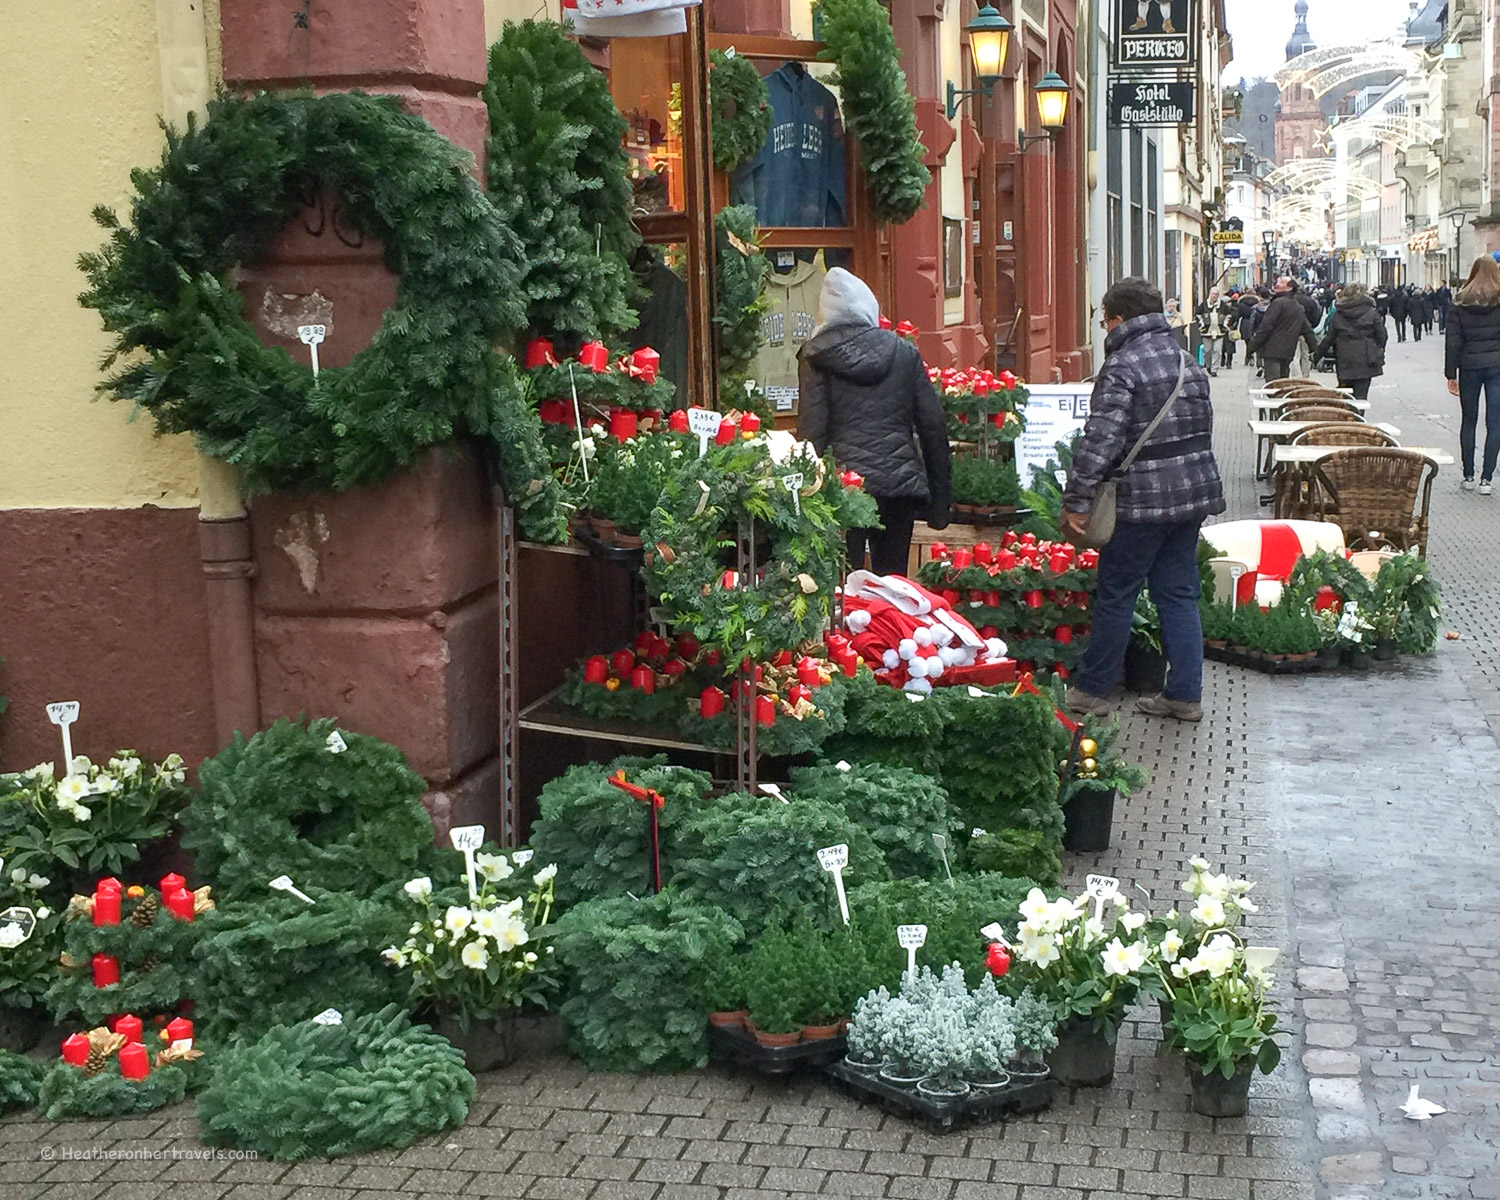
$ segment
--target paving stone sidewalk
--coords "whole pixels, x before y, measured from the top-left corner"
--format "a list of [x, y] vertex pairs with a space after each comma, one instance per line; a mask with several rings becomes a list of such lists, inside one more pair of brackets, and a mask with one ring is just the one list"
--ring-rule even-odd
[[[1124, 713], [1128, 749], [1153, 771], [1152, 785], [1117, 809], [1115, 847], [1107, 854], [1069, 858], [1070, 877], [1103, 868], [1167, 901], [1195, 853], [1259, 880], [1253, 940], [1286, 948], [1277, 989], [1294, 1030], [1282, 1068], [1255, 1081], [1249, 1118], [1216, 1121], [1191, 1115], [1180, 1058], [1160, 1053], [1156, 1014], [1140, 1009], [1122, 1032], [1118, 1074], [1111, 1088], [1063, 1093], [1047, 1113], [965, 1134], [933, 1136], [809, 1081], [769, 1083], [718, 1069], [663, 1078], [590, 1074], [560, 1055], [540, 1027], [517, 1066], [485, 1077], [465, 1128], [406, 1150], [296, 1166], [183, 1157], [173, 1161], [62, 1160], [67, 1149], [161, 1150], [202, 1155], [190, 1106], [135, 1120], [49, 1124], [25, 1114], [0, 1121], [0, 1197], [122, 1200], [286, 1197], [313, 1200], [462, 1194], [564, 1200], [741, 1200], [748, 1197], [879, 1196], [917, 1200], [1095, 1200], [1102, 1197], [1176, 1197], [1209, 1200], [1360, 1200], [1379, 1197], [1499, 1197], [1495, 984], [1500, 983], [1500, 933], [1494, 872], [1496, 748], [1490, 719], [1500, 714], [1500, 659], [1483, 635], [1500, 617], [1493, 567], [1500, 523], [1446, 471], [1439, 482], [1431, 555], [1463, 641], [1443, 644], [1432, 660], [1359, 677], [1276, 679], [1209, 664], [1203, 724], [1189, 727]], [[1457, 411], [1436, 379], [1436, 343], [1392, 347], [1393, 370], [1373, 396], [1376, 419], [1393, 419], [1411, 444], [1456, 445], [1456, 434], [1421, 415]], [[1220, 453], [1232, 487], [1231, 516], [1256, 516], [1244, 368], [1217, 381]], [[1419, 1127], [1393, 1111], [1409, 1077], [1453, 1113]]]

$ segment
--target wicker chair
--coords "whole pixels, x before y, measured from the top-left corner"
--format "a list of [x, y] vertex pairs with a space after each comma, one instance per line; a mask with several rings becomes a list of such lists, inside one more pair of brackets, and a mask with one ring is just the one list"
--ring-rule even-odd
[[1336, 389], [1315, 385], [1291, 389], [1281, 397], [1286, 400], [1297, 399], [1325, 399], [1347, 403], [1349, 399], [1347, 394]]
[[[1283, 464], [1276, 470], [1273, 494], [1274, 514], [1277, 519], [1314, 519], [1319, 511], [1317, 476], [1310, 464]], [[1290, 441], [1293, 446], [1383, 447], [1399, 445], [1393, 437], [1377, 427], [1356, 421], [1340, 420], [1310, 426], [1297, 433]]]
[[1264, 385], [1266, 394], [1275, 397], [1280, 396], [1290, 389], [1307, 385], [1307, 380], [1299, 378], [1282, 378], [1275, 380], [1269, 381]]
[[1363, 423], [1363, 418], [1357, 411], [1349, 407], [1323, 402], [1310, 402], [1296, 401], [1283, 404], [1277, 412], [1277, 419], [1284, 421], [1348, 422]]
[[1310, 426], [1298, 432], [1291, 440], [1291, 445], [1399, 447], [1397, 440], [1379, 427], [1361, 422], [1339, 420]]
[[1340, 525], [1350, 549], [1377, 549], [1387, 545], [1425, 555], [1429, 528], [1430, 498], [1437, 467], [1419, 452], [1393, 447], [1354, 447], [1335, 451], [1316, 466], [1319, 517]]

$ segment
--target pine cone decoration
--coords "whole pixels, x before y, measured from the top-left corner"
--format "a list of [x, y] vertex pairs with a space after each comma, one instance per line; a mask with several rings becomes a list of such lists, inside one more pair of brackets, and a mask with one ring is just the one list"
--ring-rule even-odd
[[91, 1048], [82, 1068], [86, 1076], [92, 1076], [97, 1074], [105, 1068], [109, 1056], [97, 1048]]
[[131, 921], [134, 926], [142, 929], [149, 928], [154, 922], [160, 907], [160, 903], [155, 893], [148, 891], [138, 903], [131, 915]]
[[149, 972], [157, 966], [161, 964], [162, 960], [158, 955], [152, 954], [148, 954], [141, 960], [140, 967], [142, 973]]

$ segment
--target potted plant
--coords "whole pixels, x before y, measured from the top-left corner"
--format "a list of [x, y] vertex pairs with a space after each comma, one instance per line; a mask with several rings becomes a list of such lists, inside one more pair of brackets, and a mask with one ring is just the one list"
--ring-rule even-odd
[[787, 933], [771, 927], [757, 939], [747, 959], [745, 991], [748, 1009], [745, 1025], [760, 1045], [770, 1048], [785, 1047], [795, 1044], [802, 1039], [802, 1023], [798, 1018], [802, 1005], [803, 966], [797, 944]]
[[1139, 935], [1147, 920], [1146, 914], [1132, 912], [1122, 895], [1099, 906], [1102, 914], [1112, 903], [1111, 916], [1092, 919], [1088, 896], [1050, 901], [1040, 889], [1032, 889], [1022, 907], [1013, 971], [1021, 985], [1030, 985], [1047, 996], [1059, 1021], [1057, 1043], [1048, 1062], [1057, 1081], [1074, 1086], [1106, 1086], [1113, 1078], [1117, 1035], [1127, 1008], [1143, 993], [1156, 994], [1155, 975], [1148, 970], [1150, 945]]
[[1375, 632], [1373, 625], [1357, 601], [1348, 601], [1343, 607], [1338, 626], [1338, 632], [1345, 664], [1356, 671], [1368, 669], [1370, 653], [1373, 648]]
[[1005, 1067], [1016, 1057], [1017, 1045], [1014, 1002], [999, 991], [993, 975], [987, 973], [970, 995], [969, 1011], [970, 1039], [970, 1054], [966, 1078], [971, 1087], [987, 1090], [997, 1090], [1010, 1084], [1010, 1074]]
[[971, 1002], [962, 967], [954, 962], [945, 967], [931, 999], [916, 1008], [917, 1018], [913, 1035], [912, 1064], [923, 1073], [916, 1090], [931, 1099], [948, 1100], [966, 1096], [971, 1088], [966, 1076], [972, 1067], [976, 1051], [975, 1029], [971, 1018]]
[[515, 1017], [522, 1003], [544, 1003], [557, 982], [550, 939], [557, 866], [548, 865], [528, 876], [518, 873], [512, 859], [503, 853], [477, 853], [477, 893], [469, 898], [449, 887], [439, 893], [427, 876], [407, 882], [404, 892], [422, 910], [404, 944], [384, 950], [385, 959], [410, 974], [411, 1000], [434, 1011], [434, 1030], [463, 1052], [470, 1071], [486, 1071], [512, 1061], [515, 1053]]
[[1242, 654], [1249, 654], [1261, 644], [1262, 630], [1266, 617], [1262, 610], [1253, 602], [1238, 606], [1233, 612], [1230, 625], [1229, 637], [1230, 649]]
[[850, 1068], [865, 1074], [878, 1074], [886, 1064], [884, 1049], [888, 1039], [887, 1028], [895, 1000], [885, 987], [881, 986], [857, 1000], [847, 1028], [847, 1053], [844, 1061]]
[[1213, 934], [1191, 958], [1180, 958], [1161, 974], [1162, 983], [1173, 1004], [1165, 1030], [1169, 1044], [1180, 1046], [1192, 1068], [1192, 1110], [1210, 1117], [1241, 1117], [1247, 1112], [1249, 1083], [1254, 1068], [1268, 1075], [1280, 1061], [1280, 1049], [1273, 1037], [1277, 1031], [1276, 1013], [1266, 994], [1271, 981], [1265, 971], [1247, 961], [1245, 948], [1236, 936], [1224, 930]]
[[1228, 645], [1233, 616], [1233, 612], [1228, 606], [1212, 600], [1205, 600], [1200, 606], [1200, 619], [1205, 645], [1217, 649], [1222, 649]]
[[19, 868], [6, 871], [0, 882], [0, 908], [9, 918], [0, 922], [0, 1049], [23, 1053], [37, 1045], [50, 1022], [43, 1002], [49, 986], [57, 978], [63, 914], [47, 902], [46, 893], [52, 880]]
[[1284, 596], [1280, 606], [1283, 616], [1281, 632], [1281, 643], [1288, 660], [1294, 662], [1310, 662], [1316, 658], [1322, 643], [1321, 631], [1312, 611], [1294, 598]]
[[1127, 690], [1148, 694], [1161, 693], [1166, 681], [1167, 662], [1163, 649], [1160, 620], [1155, 606], [1144, 589], [1138, 595], [1132, 618], [1132, 628], [1124, 659], [1124, 684]]
[[1059, 798], [1063, 808], [1064, 824], [1063, 847], [1073, 852], [1098, 853], [1110, 847], [1114, 804], [1117, 796], [1128, 796], [1149, 778], [1143, 768], [1129, 763], [1114, 752], [1121, 728], [1117, 721], [1107, 725], [1095, 718], [1084, 718], [1076, 752], [1068, 760], [1068, 771], [1062, 783]]
[[1341, 615], [1339, 609], [1332, 607], [1314, 610], [1312, 617], [1319, 636], [1319, 644], [1316, 657], [1320, 667], [1324, 669], [1336, 668], [1340, 662], [1341, 655], [1339, 625]]
[[1046, 1057], [1057, 1045], [1056, 1022], [1052, 1006], [1040, 993], [1029, 987], [1022, 990], [1015, 1000], [1013, 1009], [1014, 1055], [1005, 1069], [1013, 1079], [1044, 1079], [1049, 1073]]
[[974, 518], [982, 518], [1015, 512], [1020, 495], [1020, 485], [1014, 462], [980, 455], [960, 455], [953, 460], [952, 473], [953, 506], [956, 512]]
[[708, 1023], [717, 1027], [742, 1027], [748, 1014], [746, 961], [740, 954], [730, 953], [716, 957], [708, 964], [705, 984], [709, 1001]]
[[679, 434], [640, 434], [620, 443], [606, 437], [594, 439], [599, 448], [593, 456], [595, 475], [587, 494], [597, 533], [601, 520], [612, 524], [614, 544], [623, 548], [641, 548], [641, 535], [664, 489], [666, 481], [684, 455], [684, 440]]

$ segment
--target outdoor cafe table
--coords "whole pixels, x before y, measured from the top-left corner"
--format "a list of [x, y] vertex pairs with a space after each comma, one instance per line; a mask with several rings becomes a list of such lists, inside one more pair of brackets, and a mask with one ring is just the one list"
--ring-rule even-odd
[[[1273, 421], [1252, 419], [1248, 421], [1251, 432], [1257, 438], [1256, 479], [1263, 479], [1268, 476], [1270, 464], [1270, 454], [1262, 456], [1261, 449], [1268, 442], [1273, 444], [1288, 440], [1303, 429], [1324, 422], [1308, 421]], [[1371, 423], [1375, 427], [1395, 437], [1401, 432], [1398, 428], [1387, 423]]]
[[[1319, 398], [1300, 399], [1259, 395], [1251, 395], [1251, 406], [1260, 414], [1289, 403], [1298, 403], [1317, 404]], [[1357, 399], [1350, 397], [1343, 397], [1341, 402], [1355, 409], [1362, 414], [1368, 413], [1371, 401]]]

